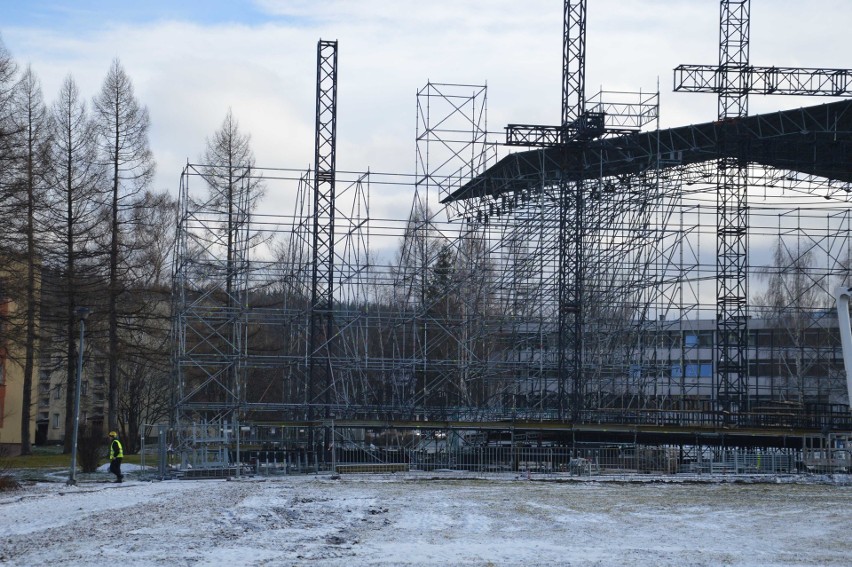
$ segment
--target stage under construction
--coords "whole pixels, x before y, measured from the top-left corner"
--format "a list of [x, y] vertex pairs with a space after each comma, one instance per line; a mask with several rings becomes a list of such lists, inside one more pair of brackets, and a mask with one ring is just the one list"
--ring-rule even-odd
[[[175, 432], [182, 468], [229, 470], [241, 462], [317, 470], [467, 467], [590, 471], [604, 461], [626, 468], [679, 472], [712, 461], [744, 471], [847, 470], [852, 419], [833, 290], [852, 283], [852, 99], [765, 114], [747, 115], [747, 92], [852, 96], [849, 71], [758, 67], [747, 63], [748, 1], [722, 1], [720, 65], [676, 68], [675, 89], [719, 94], [720, 115], [697, 125], [659, 129], [659, 93], [601, 92], [587, 99], [583, 88], [586, 0], [565, 1], [565, 60], [561, 125], [508, 125], [499, 137], [488, 130], [486, 86], [428, 83], [417, 93], [416, 170], [413, 174], [336, 171], [337, 42], [318, 43], [315, 160], [312, 170], [188, 164], [181, 177], [179, 223], [174, 276]], [[412, 197], [403, 219], [372, 215], [371, 202], [385, 202], [403, 193]], [[283, 214], [262, 214], [257, 200], [262, 192], [285, 197], [295, 208]]]

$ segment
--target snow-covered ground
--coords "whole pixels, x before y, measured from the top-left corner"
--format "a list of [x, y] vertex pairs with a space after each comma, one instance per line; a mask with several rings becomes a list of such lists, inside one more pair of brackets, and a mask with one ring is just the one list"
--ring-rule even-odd
[[849, 541], [852, 524], [852, 480], [845, 476], [813, 480], [729, 478], [725, 480], [675, 477], [577, 480], [566, 477], [485, 476], [459, 472], [370, 475], [257, 477], [228, 480], [140, 481], [131, 472], [123, 485], [89, 480], [70, 487], [61, 482], [30, 483], [21, 490], [0, 494], [0, 565], [183, 565], [440, 566], [628, 565], [687, 566], [852, 565]]

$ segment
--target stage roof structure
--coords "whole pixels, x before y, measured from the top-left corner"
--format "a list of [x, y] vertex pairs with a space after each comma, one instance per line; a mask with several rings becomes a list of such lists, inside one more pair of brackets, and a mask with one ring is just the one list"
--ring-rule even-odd
[[636, 133], [508, 154], [494, 165], [443, 199], [443, 203], [528, 190], [560, 182], [635, 175], [648, 171], [701, 163], [725, 157], [731, 157], [773, 168], [798, 172], [844, 183], [852, 181], [852, 99], [827, 104], [667, 129]]

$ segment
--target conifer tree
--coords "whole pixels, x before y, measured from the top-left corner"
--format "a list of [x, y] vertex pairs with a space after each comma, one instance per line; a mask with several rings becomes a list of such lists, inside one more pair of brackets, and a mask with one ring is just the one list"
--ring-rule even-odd
[[[95, 140], [95, 126], [88, 114], [86, 105], [73, 78], [69, 74], [63, 83], [58, 98], [52, 107], [52, 128], [49, 224], [52, 246], [49, 254], [51, 266], [58, 276], [59, 289], [49, 290], [56, 307], [55, 312], [64, 314], [63, 336], [66, 353], [66, 408], [65, 431], [70, 432], [73, 427], [73, 392], [76, 386], [76, 332], [77, 326], [76, 309], [80, 306], [92, 308], [92, 285], [95, 280], [92, 268], [92, 260], [97, 254], [96, 245], [102, 230], [100, 220], [105, 204], [103, 167], [99, 165]], [[65, 452], [71, 451], [71, 435], [65, 435]]]
[[23, 399], [21, 411], [21, 454], [26, 455], [31, 454], [30, 433], [30, 422], [33, 405], [32, 389], [39, 329], [38, 324], [41, 259], [43, 255], [41, 244], [44, 222], [45, 191], [49, 156], [50, 128], [48, 111], [44, 103], [40, 83], [32, 69], [28, 66], [12, 92], [13, 110], [11, 120], [15, 131], [13, 179], [10, 203], [14, 210], [9, 222], [20, 237], [13, 240], [15, 246], [24, 256], [26, 267], [26, 275], [22, 294], [25, 306]]
[[137, 197], [150, 183], [154, 173], [155, 163], [149, 147], [148, 132], [150, 123], [147, 108], [141, 105], [135, 97], [132, 82], [117, 58], [110, 67], [99, 94], [94, 98], [94, 117], [96, 125], [96, 136], [101, 162], [106, 168], [106, 173], [111, 196], [109, 206], [108, 290], [107, 295], [108, 339], [107, 353], [108, 363], [108, 399], [109, 409], [108, 424], [111, 429], [118, 428], [118, 403], [119, 383], [118, 364], [120, 352], [119, 343], [119, 318], [120, 300], [125, 291], [122, 279], [126, 266], [124, 260], [126, 250], [123, 244], [127, 211]]

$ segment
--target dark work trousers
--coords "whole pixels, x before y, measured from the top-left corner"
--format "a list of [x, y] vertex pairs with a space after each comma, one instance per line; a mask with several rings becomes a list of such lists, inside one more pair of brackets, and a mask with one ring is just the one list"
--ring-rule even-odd
[[113, 458], [110, 462], [109, 472], [115, 475], [117, 481], [123, 481], [123, 476], [120, 469], [122, 460], [121, 458]]

